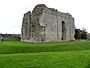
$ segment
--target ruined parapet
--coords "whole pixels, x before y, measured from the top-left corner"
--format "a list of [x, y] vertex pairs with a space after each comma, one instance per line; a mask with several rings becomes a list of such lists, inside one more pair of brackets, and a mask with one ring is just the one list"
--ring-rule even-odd
[[47, 9], [46, 5], [42, 4], [38, 4], [40, 5], [36, 5], [32, 12], [32, 22], [33, 24], [39, 22], [40, 16], [43, 12], [43, 9], [44, 11], [46, 7]]

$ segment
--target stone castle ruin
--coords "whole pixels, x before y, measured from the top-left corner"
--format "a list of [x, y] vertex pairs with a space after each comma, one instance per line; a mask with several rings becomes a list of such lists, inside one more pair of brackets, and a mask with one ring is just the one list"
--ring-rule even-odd
[[57, 41], [70, 40], [74, 40], [75, 28], [74, 22], [74, 18], [68, 13], [63, 13], [56, 10], [52, 8], [48, 8], [46, 5], [42, 4], [37, 4], [39, 5], [36, 5], [32, 12], [32, 14], [30, 11], [24, 14], [22, 25], [21, 32], [21, 39], [22, 41], [37, 42], [52, 42]]

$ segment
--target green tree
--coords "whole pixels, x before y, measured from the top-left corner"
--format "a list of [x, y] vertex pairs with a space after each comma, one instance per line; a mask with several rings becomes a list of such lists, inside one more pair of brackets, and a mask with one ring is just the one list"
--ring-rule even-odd
[[87, 32], [85, 28], [84, 27], [81, 31], [81, 39], [87, 39]]
[[81, 39], [81, 30], [79, 29], [75, 29], [75, 39]]
[[87, 32], [85, 28], [81, 29], [83, 30], [77, 29], [75, 29], [75, 39], [87, 39]]

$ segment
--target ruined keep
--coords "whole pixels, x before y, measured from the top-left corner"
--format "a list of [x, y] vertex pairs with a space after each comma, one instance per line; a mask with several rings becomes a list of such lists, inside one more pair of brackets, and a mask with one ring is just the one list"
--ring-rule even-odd
[[22, 25], [21, 32], [21, 39], [22, 41], [37, 42], [50, 42], [48, 41], [52, 42], [55, 41], [70, 40], [74, 40], [75, 28], [74, 22], [74, 18], [68, 13], [64, 13], [60, 12], [59, 11], [52, 8], [48, 8], [46, 5], [42, 4], [37, 4], [39, 5], [36, 5], [32, 12], [32, 14], [30, 11], [24, 14]]

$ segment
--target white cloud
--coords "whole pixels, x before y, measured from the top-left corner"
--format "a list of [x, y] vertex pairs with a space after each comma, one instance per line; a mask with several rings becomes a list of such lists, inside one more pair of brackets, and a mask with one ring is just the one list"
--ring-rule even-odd
[[[75, 19], [75, 24], [77, 28], [81, 28], [85, 27], [89, 33], [90, 31], [90, 25], [89, 27], [90, 23], [89, 25], [90, 19], [89, 21], [90, 9], [89, 10], [90, 3], [89, 5], [90, 1], [88, 0], [0, 0], [0, 34], [1, 32], [4, 33], [21, 33], [21, 27], [23, 15], [25, 13], [28, 11], [32, 11], [35, 6], [36, 5], [42, 3], [47, 5], [48, 7], [57, 9], [62, 12], [67, 12], [71, 14], [72, 14], [72, 15]], [[20, 27], [16, 27], [16, 28], [12, 26], [18, 26]]]

